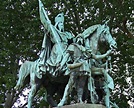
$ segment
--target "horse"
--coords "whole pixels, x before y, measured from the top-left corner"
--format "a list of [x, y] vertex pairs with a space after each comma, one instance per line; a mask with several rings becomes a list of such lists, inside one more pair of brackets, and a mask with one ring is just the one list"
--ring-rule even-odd
[[[85, 46], [91, 50], [93, 54], [97, 54], [98, 48], [99, 44], [98, 46], [99, 41], [106, 41], [109, 45], [110, 49], [112, 49], [117, 48], [117, 44], [115, 40], [113, 39], [111, 34], [109, 30], [109, 28], [106, 23], [102, 25], [100, 24], [94, 25], [88, 28], [82, 33], [80, 34], [84, 37], [85, 41], [86, 46], [85, 44]], [[69, 94], [72, 89], [72, 85], [73, 83], [72, 78], [70, 78], [67, 85], [66, 86], [65, 91], [64, 89], [64, 94], [59, 104], [57, 105], [59, 106], [63, 106], [67, 100], [67, 98]], [[90, 79], [89, 81], [91, 86], [89, 87], [91, 91], [90, 92], [91, 100], [93, 104], [94, 102], [93, 95], [94, 91], [92, 77], [88, 78]], [[91, 68], [91, 74], [92, 74], [97, 71], [98, 73], [98, 71], [103, 74], [105, 75], [105, 71], [104, 68], [92, 67]], [[105, 106], [109, 106], [109, 102], [108, 105]]]
[[[99, 45], [98, 42], [100, 41], [104, 42], [105, 41], [109, 44], [109, 48], [112, 50], [116, 49], [117, 48], [117, 44], [115, 40], [113, 39], [108, 26], [107, 25], [107, 21], [105, 24], [101, 25], [96, 25], [92, 27], [97, 27], [98, 29], [93, 34], [89, 36], [91, 30], [92, 30], [91, 28], [92, 26], [88, 28], [82, 33], [88, 42], [87, 43], [89, 42], [89, 45], [91, 49], [94, 54], [97, 54], [98, 49]], [[106, 79], [108, 79], [107, 77], [112, 80], [111, 78], [106, 71], [104, 67], [98, 67], [92, 66], [91, 68], [92, 74], [95, 74], [95, 72], [99, 72], [103, 74]], [[103, 91], [107, 92], [104, 98], [106, 107], [110, 108], [109, 107], [110, 105], [110, 101], [109, 99], [110, 93], [109, 88], [108, 88]], [[115, 88], [113, 86], [112, 85], [111, 89]]]

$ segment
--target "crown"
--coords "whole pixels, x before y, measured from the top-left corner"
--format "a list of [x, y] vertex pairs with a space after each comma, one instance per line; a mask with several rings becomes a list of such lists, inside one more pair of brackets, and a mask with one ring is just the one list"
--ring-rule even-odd
[[60, 22], [64, 22], [64, 15], [65, 14], [62, 13], [58, 14], [55, 18], [55, 23]]

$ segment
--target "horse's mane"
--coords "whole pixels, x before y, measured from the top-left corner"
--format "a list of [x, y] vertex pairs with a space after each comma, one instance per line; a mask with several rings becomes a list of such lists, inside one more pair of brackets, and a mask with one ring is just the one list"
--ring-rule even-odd
[[101, 25], [99, 24], [97, 24], [89, 27], [85, 30], [84, 31], [82, 34], [82, 36], [83, 34], [85, 39], [88, 38], [90, 39], [92, 37], [92, 33], [93, 35]]

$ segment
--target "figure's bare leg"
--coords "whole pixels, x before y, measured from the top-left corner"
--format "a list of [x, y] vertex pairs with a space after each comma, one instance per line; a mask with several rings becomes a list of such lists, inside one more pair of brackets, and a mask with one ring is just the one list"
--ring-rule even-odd
[[84, 88], [87, 76], [80, 76], [78, 81], [77, 84], [77, 94], [78, 98], [77, 102], [79, 103], [83, 103], [82, 99], [83, 93]]
[[63, 96], [59, 104], [57, 105], [59, 106], [63, 106], [65, 103], [68, 97], [68, 96], [72, 89], [72, 87], [74, 83], [74, 77], [76, 77], [72, 74], [71, 73], [69, 80], [69, 81], [65, 88]]
[[35, 75], [36, 74], [32, 73], [31, 72], [30, 79], [31, 83], [30, 81], [31, 86], [31, 90], [28, 97], [28, 108], [32, 108], [32, 102], [36, 92], [36, 88], [35, 79]]

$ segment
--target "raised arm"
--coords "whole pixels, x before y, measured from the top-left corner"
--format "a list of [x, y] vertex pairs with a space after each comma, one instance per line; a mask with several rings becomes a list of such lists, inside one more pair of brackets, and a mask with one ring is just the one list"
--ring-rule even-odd
[[45, 29], [50, 30], [50, 26], [48, 26], [52, 23], [51, 22], [49, 19], [45, 10], [42, 2], [40, 1], [42, 0], [39, 0], [39, 10], [40, 18], [41, 22], [45, 28]]

